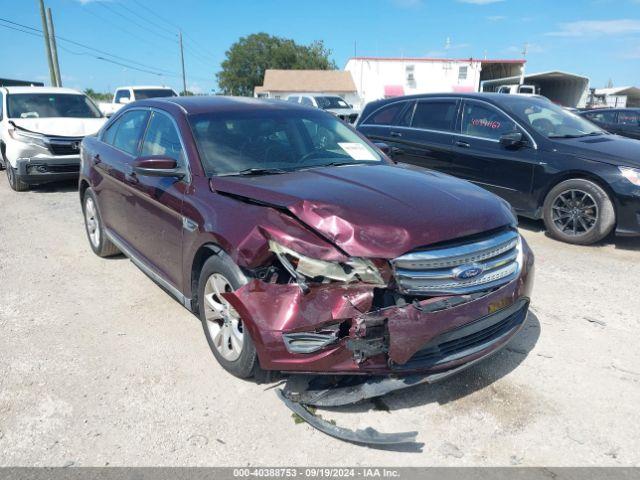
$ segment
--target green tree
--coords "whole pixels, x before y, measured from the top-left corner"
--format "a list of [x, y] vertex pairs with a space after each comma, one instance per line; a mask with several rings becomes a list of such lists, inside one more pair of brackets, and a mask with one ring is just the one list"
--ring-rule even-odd
[[222, 69], [217, 75], [218, 84], [221, 92], [230, 95], [253, 96], [254, 87], [263, 83], [265, 69], [313, 69], [328, 70], [337, 68], [335, 64], [329, 57], [332, 51], [328, 50], [322, 41], [316, 41], [308, 45], [297, 45], [293, 40], [274, 36], [264, 33], [257, 33], [241, 38], [230, 47], [226, 54], [226, 58], [221, 64]]
[[95, 101], [100, 102], [106, 102], [111, 101], [112, 97], [112, 93], [100, 93], [90, 88], [85, 88], [84, 93]]

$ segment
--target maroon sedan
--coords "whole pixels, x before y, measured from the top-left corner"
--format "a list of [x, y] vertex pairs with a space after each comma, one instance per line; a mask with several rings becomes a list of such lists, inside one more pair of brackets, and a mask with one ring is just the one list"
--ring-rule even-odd
[[446, 376], [499, 350], [521, 329], [526, 317], [533, 280], [533, 255], [516, 230], [516, 222], [508, 203], [474, 185], [437, 172], [394, 164], [373, 144], [329, 113], [287, 103], [223, 97], [149, 99], [128, 105], [111, 118], [98, 135], [84, 139], [79, 188], [89, 242], [96, 255], [109, 256], [121, 252], [200, 319], [213, 354], [224, 368], [238, 377], [249, 377], [260, 369], [296, 372], [390, 374], [429, 373]]

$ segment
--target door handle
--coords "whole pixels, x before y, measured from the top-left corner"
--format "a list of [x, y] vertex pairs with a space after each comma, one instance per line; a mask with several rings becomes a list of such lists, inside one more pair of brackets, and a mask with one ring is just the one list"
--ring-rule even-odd
[[391, 131], [390, 134], [391, 137], [395, 137], [397, 138], [402, 137], [402, 133], [401, 132]]
[[455, 145], [464, 148], [470, 148], [471, 146], [468, 142], [462, 141], [457, 141], [456, 140]]

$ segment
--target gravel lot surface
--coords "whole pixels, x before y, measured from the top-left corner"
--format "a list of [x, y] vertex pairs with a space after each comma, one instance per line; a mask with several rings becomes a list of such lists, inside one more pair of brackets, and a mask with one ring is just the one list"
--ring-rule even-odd
[[390, 411], [370, 403], [322, 412], [323, 417], [352, 428], [371, 426], [383, 432], [418, 430], [424, 448], [422, 453], [382, 451], [343, 443], [328, 437], [305, 424], [298, 424], [267, 386], [236, 379], [219, 368], [207, 346], [199, 321], [123, 257], [107, 260], [96, 257], [87, 244], [75, 184], [60, 184], [17, 195], [0, 179], [0, 465], [51, 466], [156, 465], [385, 465], [408, 466], [443, 465], [640, 465], [640, 357], [638, 353], [640, 298], [640, 239], [614, 239], [595, 247], [574, 247], [547, 238], [537, 223], [527, 222], [521, 228], [537, 257], [536, 283], [531, 312], [526, 327], [505, 351], [445, 383], [399, 392], [383, 398]]

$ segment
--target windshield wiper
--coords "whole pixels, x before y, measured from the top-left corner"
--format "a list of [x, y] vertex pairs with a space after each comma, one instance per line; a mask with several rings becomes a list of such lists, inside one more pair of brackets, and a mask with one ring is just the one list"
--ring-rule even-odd
[[218, 176], [234, 176], [257, 175], [263, 175], [278, 174], [289, 173], [289, 171], [278, 168], [248, 168], [235, 172], [225, 173]]
[[364, 162], [342, 161], [336, 161], [324, 164], [312, 165], [304, 168], [306, 169], [317, 168], [336, 166], [356, 165], [360, 165], [365, 164]]
[[556, 135], [552, 135], [547, 138], [557, 139], [561, 139], [580, 138], [588, 136], [592, 136], [605, 134], [607, 132], [601, 131], [593, 131], [595, 132], [580, 134], [574, 134]]

